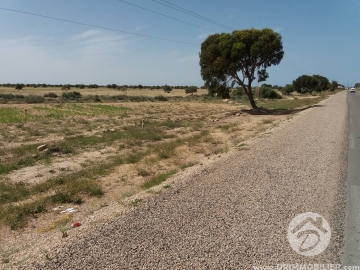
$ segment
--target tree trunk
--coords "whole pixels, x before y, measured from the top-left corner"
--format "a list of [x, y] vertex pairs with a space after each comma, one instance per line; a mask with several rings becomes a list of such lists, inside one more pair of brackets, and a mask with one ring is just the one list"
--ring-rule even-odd
[[248, 94], [247, 92], [249, 99], [250, 103], [253, 109], [255, 110], [259, 110], [259, 109], [256, 104], [254, 100], [254, 98], [252, 92], [251, 84], [249, 85], [248, 86]]
[[252, 93], [251, 96], [249, 94], [249, 100], [251, 105], [254, 110], [258, 110], [259, 109], [256, 104], [253, 98]]

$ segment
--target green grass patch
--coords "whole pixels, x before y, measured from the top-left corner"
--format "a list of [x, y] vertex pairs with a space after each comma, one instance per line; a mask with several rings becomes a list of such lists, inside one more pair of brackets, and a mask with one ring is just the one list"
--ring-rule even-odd
[[161, 174], [160, 174], [152, 178], [146, 182], [141, 185], [141, 188], [144, 189], [148, 189], [152, 187], [160, 184], [166, 180], [177, 172], [177, 170], [172, 170], [165, 173]]
[[318, 103], [322, 100], [323, 100], [323, 97], [318, 97], [316, 98], [307, 98], [301, 99], [285, 100], [287, 99], [280, 100], [276, 100], [268, 101], [266, 102], [262, 101], [257, 104], [260, 107], [268, 109], [282, 110], [291, 109], [296, 109], [314, 105]]
[[[25, 226], [29, 217], [46, 211], [48, 206], [58, 204], [70, 203], [81, 204], [84, 200], [84, 196], [95, 197], [101, 197], [104, 193], [100, 184], [97, 179], [90, 178], [96, 173], [100, 172], [103, 173], [110, 168], [101, 168], [99, 166], [71, 174], [54, 178], [42, 183], [31, 186], [25, 186], [17, 184], [2, 183], [0, 193], [0, 206], [0, 221], [13, 229], [17, 229]], [[15, 206], [10, 203], [13, 202], [24, 200], [30, 197], [32, 195], [37, 195], [37, 199], [31, 202], [25, 203], [19, 203]], [[52, 195], [38, 196], [52, 190], [55, 192]]]
[[34, 202], [31, 202], [20, 205], [6, 207], [0, 210], [1, 218], [0, 216], [0, 221], [4, 222], [5, 224], [10, 226], [12, 230], [13, 230], [24, 227], [27, 223], [27, 216], [31, 216], [35, 217], [36, 215], [46, 211], [46, 201], [42, 199], [41, 199]]
[[0, 205], [10, 202], [16, 202], [23, 199], [25, 197], [29, 196], [31, 193], [28, 186], [23, 182], [13, 183], [7, 183], [3, 181], [0, 181]]
[[33, 119], [35, 117], [26, 113], [28, 112], [22, 110], [18, 108], [8, 107], [0, 107], [0, 123], [10, 124], [15, 123], [21, 123], [29, 121]]
[[70, 117], [79, 116], [91, 116], [93, 117], [101, 115], [116, 115], [121, 114], [132, 109], [120, 106], [114, 106], [99, 104], [94, 105], [90, 104], [57, 104], [50, 106], [37, 106], [33, 108], [36, 110], [41, 111], [45, 113], [46, 117], [58, 119], [62, 119]]
[[[38, 144], [24, 145], [10, 150], [9, 157], [4, 162], [0, 163], [0, 174], [6, 174], [12, 171], [26, 167], [33, 166], [39, 161], [44, 160], [49, 162], [53, 156], [53, 153], [69, 154], [74, 153], [80, 148], [90, 146], [98, 146], [111, 145], [116, 142], [122, 140], [129, 145], [140, 145], [144, 142], [155, 142], [174, 137], [174, 135], [167, 135], [164, 129], [160, 127], [158, 123], [153, 124], [155, 125], [149, 124], [145, 128], [130, 126], [124, 127], [124, 130], [117, 130], [113, 132], [106, 132], [99, 135], [87, 136], [80, 135], [66, 138], [62, 141], [52, 143], [48, 145], [48, 151], [44, 151], [40, 152], [37, 150]], [[126, 158], [128, 163], [137, 163], [143, 156], [143, 154], [132, 154]], [[169, 146], [165, 145], [163, 158], [170, 153], [172, 142]]]
[[174, 140], [160, 144], [155, 147], [154, 152], [156, 152], [161, 159], [165, 159], [173, 157], [175, 154], [175, 152], [174, 152], [177, 147], [184, 144], [184, 140], [176, 139], [178, 140]]
[[34, 166], [37, 162], [42, 160], [46, 162], [50, 162], [50, 159], [55, 152], [65, 154], [74, 153], [74, 147], [66, 141], [62, 141], [60, 142], [52, 143], [48, 145], [48, 151], [44, 151], [38, 152], [37, 148], [40, 144], [32, 144], [20, 146], [16, 148], [9, 150], [10, 156], [1, 163], [0, 164], [0, 174], [6, 174], [14, 170], [20, 169], [25, 167]]

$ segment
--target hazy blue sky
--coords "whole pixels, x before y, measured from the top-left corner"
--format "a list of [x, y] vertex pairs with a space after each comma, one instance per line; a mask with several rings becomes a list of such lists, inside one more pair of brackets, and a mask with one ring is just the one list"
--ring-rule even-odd
[[[55, 84], [76, 83], [165, 85], [203, 85], [199, 64], [199, 52], [202, 41], [211, 33], [232, 32], [228, 29], [271, 28], [282, 35], [285, 56], [279, 65], [268, 69], [270, 76], [267, 83], [281, 85], [290, 83], [299, 76], [318, 74], [346, 85], [351, 85], [360, 81], [359, 57], [360, 39], [360, 0], [189, 0], [185, 1], [165, 0], [127, 0], [128, 4], [119, 0], [0, 0], [0, 83], [44, 83]], [[230, 27], [226, 28], [185, 14], [159, 3], [171, 3]], [[118, 30], [113, 31], [13, 12], [1, 8], [11, 9]], [[152, 10], [188, 23], [180, 22], [140, 8], [140, 7]], [[149, 38], [140, 35], [150, 36], [184, 42], [180, 43]], [[121, 31], [131, 32], [139, 35], [127, 34]]]

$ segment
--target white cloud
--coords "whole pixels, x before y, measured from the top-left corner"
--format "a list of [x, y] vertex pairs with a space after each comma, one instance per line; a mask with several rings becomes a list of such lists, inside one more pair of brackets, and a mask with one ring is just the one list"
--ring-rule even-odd
[[117, 34], [109, 33], [97, 30], [90, 30], [83, 33], [74, 36], [69, 39], [69, 43], [73, 46], [77, 46], [80, 51], [98, 53], [102, 53], [105, 51], [111, 52], [115, 50], [117, 51], [121, 50], [121, 51], [125, 50], [123, 45], [127, 44], [126, 39], [122, 36]]
[[180, 49], [173, 48], [166, 52], [158, 48], [150, 47], [145, 43], [131, 38], [131, 44], [128, 38], [116, 33], [98, 30], [90, 30], [62, 39], [55, 37], [26, 37], [18, 39], [0, 39], [0, 63], [6, 63], [6, 68], [1, 69], [1, 83], [49, 83], [54, 84], [77, 83], [92, 84], [90, 83], [105, 84], [111, 83], [126, 84], [161, 85], [165, 84], [178, 85], [189, 84], [197, 85], [200, 80], [199, 59], [197, 50], [187, 51]]
[[118, 68], [119, 64], [125, 53], [129, 53], [127, 47], [128, 43], [125, 38], [120, 35], [97, 30], [90, 30], [64, 40], [54, 39], [43, 39], [40, 37], [26, 37], [18, 39], [4, 39], [0, 40], [0, 56], [1, 62], [6, 63], [7, 68], [2, 70], [2, 81], [12, 83], [16, 82], [33, 83], [38, 83], [42, 82], [51, 83], [73, 83], [77, 82], [88, 83], [111, 80], [110, 77], [115, 77], [114, 73]]

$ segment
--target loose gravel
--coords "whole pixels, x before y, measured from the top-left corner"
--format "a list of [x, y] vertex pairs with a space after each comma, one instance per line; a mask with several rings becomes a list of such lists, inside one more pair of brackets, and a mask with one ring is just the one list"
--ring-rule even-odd
[[[347, 115], [346, 92], [341, 92], [312, 108], [302, 112], [289, 122], [277, 127], [269, 134], [229, 153], [211, 164], [191, 168], [188, 173], [176, 175], [170, 188], [140, 204], [134, 211], [108, 223], [67, 245], [54, 248], [53, 260], [36, 261], [19, 269], [253, 269], [253, 266], [273, 266], [279, 264], [329, 263], [333, 264], [340, 263], [345, 213], [345, 194], [347, 139]], [[326, 250], [318, 256], [308, 257], [299, 255], [292, 250], [287, 240], [287, 231], [290, 221], [298, 214], [311, 211], [322, 215], [330, 224], [332, 235], [330, 244]]]

